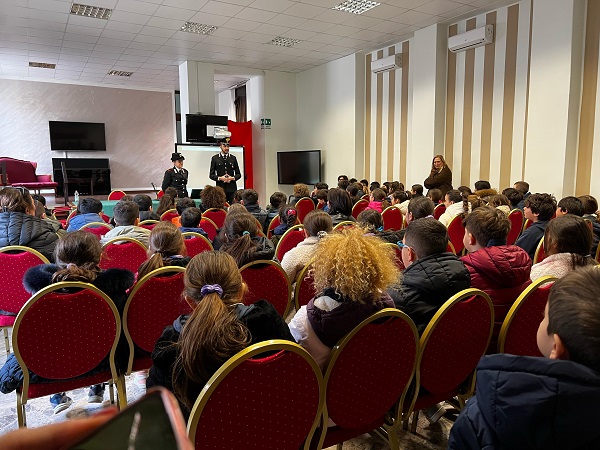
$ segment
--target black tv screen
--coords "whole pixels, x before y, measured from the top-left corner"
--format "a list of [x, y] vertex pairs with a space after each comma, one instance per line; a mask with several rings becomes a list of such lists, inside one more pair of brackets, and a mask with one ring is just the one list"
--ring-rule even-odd
[[51, 150], [58, 151], [106, 151], [105, 132], [105, 127], [104, 123], [70, 122], [54, 121], [50, 121], [49, 124]]
[[207, 126], [222, 126], [226, 127], [228, 124], [228, 117], [226, 116], [205, 115], [199, 114], [186, 114], [186, 140], [189, 142], [215, 142], [214, 136], [207, 134]]
[[321, 150], [306, 150], [301, 151], [277, 152], [278, 180], [278, 184], [291, 184], [302, 183], [311, 185], [321, 181]]

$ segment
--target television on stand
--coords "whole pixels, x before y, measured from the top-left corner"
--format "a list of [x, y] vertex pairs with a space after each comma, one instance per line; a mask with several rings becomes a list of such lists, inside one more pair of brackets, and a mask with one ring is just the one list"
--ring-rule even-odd
[[290, 184], [303, 183], [308, 185], [312, 185], [321, 181], [321, 150], [304, 150], [302, 151], [277, 151], [277, 157], [278, 179], [278, 184]]

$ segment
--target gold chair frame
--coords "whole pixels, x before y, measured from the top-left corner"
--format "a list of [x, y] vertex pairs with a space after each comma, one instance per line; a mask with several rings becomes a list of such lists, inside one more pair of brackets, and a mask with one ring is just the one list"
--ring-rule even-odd
[[292, 305], [292, 300], [291, 302], [292, 295], [292, 291], [291, 284], [289, 278], [286, 273], [278, 262], [271, 260], [257, 260], [246, 264], [239, 269], [240, 273], [242, 273], [244, 269], [254, 267], [252, 266], [267, 265], [272, 266], [276, 268], [285, 278], [287, 285], [287, 302], [285, 310], [282, 316], [284, 319], [288, 315], [291, 309]]
[[298, 224], [300, 225], [295, 225], [291, 227], [287, 230], [285, 232], [278, 241], [275, 250], [275, 257], [277, 257], [279, 248], [285, 236], [293, 230], [304, 230], [304, 225], [302, 224]]
[[184, 239], [187, 237], [196, 238], [200, 238], [202, 239], [208, 244], [211, 251], [214, 250], [213, 246], [209, 239], [202, 235], [202, 234], [195, 232], [184, 232], [183, 235]]
[[[544, 237], [542, 237], [536, 247], [536, 249], [532, 263], [532, 264], [536, 264], [541, 261], [538, 261], [539, 255], [543, 248], [544, 244]], [[547, 253], [546, 256], [547, 258]]]

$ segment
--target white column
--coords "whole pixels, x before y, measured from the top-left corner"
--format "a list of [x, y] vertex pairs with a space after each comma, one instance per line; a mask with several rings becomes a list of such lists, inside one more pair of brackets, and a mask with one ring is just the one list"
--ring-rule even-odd
[[180, 96], [182, 123], [182, 141], [186, 143], [185, 114], [191, 114], [200, 113], [208, 115], [215, 115], [214, 68], [213, 64], [193, 61], [186, 61], [179, 65], [180, 92]]

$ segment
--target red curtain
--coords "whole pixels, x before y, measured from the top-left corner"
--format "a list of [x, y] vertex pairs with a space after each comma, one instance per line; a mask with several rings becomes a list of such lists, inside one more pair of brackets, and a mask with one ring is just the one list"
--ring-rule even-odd
[[252, 121], [241, 122], [228, 121], [228, 130], [232, 133], [230, 143], [233, 146], [244, 146], [244, 165], [245, 187], [249, 189], [253, 189], [252, 138]]

